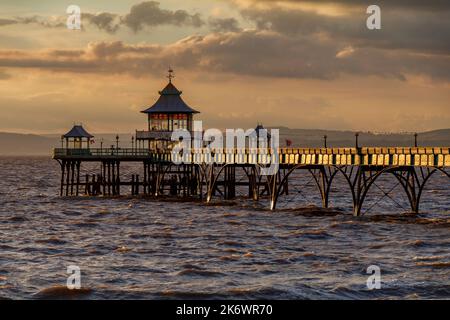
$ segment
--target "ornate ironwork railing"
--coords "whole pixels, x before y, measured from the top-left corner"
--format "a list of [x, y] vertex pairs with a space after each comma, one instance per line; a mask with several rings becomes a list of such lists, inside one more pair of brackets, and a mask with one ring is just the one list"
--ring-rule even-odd
[[150, 150], [146, 149], [122, 148], [102, 148], [84, 149], [62, 148], [55, 148], [54, 151], [54, 156], [58, 157], [59, 156], [73, 156], [92, 157], [115, 156], [148, 156], [151, 154]]
[[[314, 165], [355, 165], [378, 166], [417, 166], [450, 167], [450, 148], [436, 147], [432, 148], [315, 148], [281, 148], [277, 150], [276, 161], [280, 164], [293, 165], [297, 164]], [[227, 149], [213, 150], [206, 148], [192, 150], [188, 154], [183, 154], [182, 163], [219, 163], [242, 164], [269, 164], [275, 160], [271, 149]], [[102, 158], [146, 159], [158, 161], [172, 161], [172, 155], [170, 150], [157, 150], [130, 148], [88, 149], [76, 149], [56, 148], [54, 152], [54, 159], [75, 158], [91, 159]]]

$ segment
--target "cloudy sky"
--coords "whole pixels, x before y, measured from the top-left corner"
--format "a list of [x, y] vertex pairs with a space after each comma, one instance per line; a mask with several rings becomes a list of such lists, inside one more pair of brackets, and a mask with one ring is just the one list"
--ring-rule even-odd
[[[240, 127], [249, 128], [262, 121], [266, 126], [285, 126], [293, 128], [317, 128], [383, 131], [421, 131], [450, 127], [450, 2], [446, 0], [311, 1], [295, 0], [163, 0], [157, 1], [63, 0], [1, 0], [0, 8], [0, 131], [36, 133], [62, 133], [75, 122], [85, 124], [92, 132], [129, 132], [146, 127], [146, 117], [138, 112], [154, 102], [166, 81], [166, 71], [170, 64], [176, 73], [175, 84], [182, 92], [186, 102], [201, 112], [206, 127], [231, 128]], [[381, 7], [383, 29], [370, 31], [366, 28], [367, 6], [374, 3]], [[66, 8], [71, 4], [79, 5], [82, 15], [82, 30], [68, 30]]]

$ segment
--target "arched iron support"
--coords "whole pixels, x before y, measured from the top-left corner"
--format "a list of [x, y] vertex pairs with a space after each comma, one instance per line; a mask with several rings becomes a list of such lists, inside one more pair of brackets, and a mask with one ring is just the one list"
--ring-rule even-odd
[[247, 168], [248, 167], [242, 167], [243, 170], [249, 182], [249, 188], [251, 188], [251, 196], [254, 201], [257, 201], [259, 198], [259, 184], [261, 180], [261, 176], [258, 175], [257, 171], [257, 167], [256, 165], [252, 165]]
[[163, 186], [164, 178], [166, 174], [170, 169], [172, 166], [172, 164], [168, 164], [164, 170], [162, 169], [163, 167], [161, 163], [158, 163], [157, 171], [157, 175], [155, 191], [155, 196], [158, 196], [163, 193]]
[[[356, 202], [354, 206], [354, 216], [362, 216], [361, 212], [362, 206], [371, 187], [380, 176], [385, 173], [399, 169], [399, 167], [390, 167], [384, 168], [378, 171], [373, 175], [370, 176], [369, 179], [366, 179], [365, 172], [361, 166], [358, 169], [356, 180], [357, 181], [356, 188]], [[371, 174], [372, 172], [370, 169], [369, 171]]]
[[310, 172], [314, 179], [321, 195], [323, 208], [328, 208], [329, 206], [329, 196], [331, 188], [331, 185], [338, 171], [336, 170], [332, 171], [330, 166], [329, 168], [328, 166], [328, 174], [326, 171], [325, 166], [321, 166], [319, 170], [319, 177], [317, 177], [317, 174], [310, 169], [308, 171]]
[[[356, 202], [354, 208], [354, 216], [360, 216], [362, 207], [363, 204], [371, 187], [380, 176], [385, 173], [390, 173], [394, 175], [403, 187], [403, 188], [407, 195], [413, 212], [418, 213], [419, 209], [420, 199], [424, 188], [427, 182], [436, 171], [436, 169], [427, 168], [427, 174], [422, 174], [422, 180], [418, 177], [417, 173], [414, 169], [405, 169], [404, 167], [397, 166], [391, 167], [384, 168], [378, 171], [367, 180], [365, 176], [365, 171], [360, 168], [357, 178], [358, 183], [357, 185]], [[407, 176], [406, 178], [398, 174], [399, 171], [407, 171]], [[362, 183], [361, 178], [364, 179], [364, 186]]]
[[[397, 178], [397, 179], [405, 192], [408, 198], [411, 208], [412, 212], [416, 212], [416, 197], [415, 186], [413, 183], [411, 186], [411, 170], [406, 170], [408, 171], [399, 172], [401, 173], [395, 171], [391, 173]], [[402, 174], [406, 172], [406, 177]]]
[[[270, 210], [275, 210], [278, 199], [281, 194], [282, 189], [287, 180], [292, 173], [296, 170], [302, 168], [306, 168], [313, 177], [316, 183], [316, 185], [321, 195], [323, 208], [328, 208], [328, 198], [330, 191], [330, 186], [337, 172], [329, 172], [329, 176], [327, 173], [324, 166], [321, 166], [317, 168], [310, 168], [310, 165], [303, 164], [299, 164], [289, 169], [289, 170], [283, 177], [277, 187], [276, 176], [268, 176], [268, 184], [270, 187]], [[311, 170], [319, 170], [319, 178], [316, 173]]]
[[212, 196], [215, 189], [216, 188], [218, 179], [220, 175], [227, 166], [230, 166], [230, 164], [225, 164], [221, 166], [217, 174], [214, 174], [215, 163], [210, 165], [210, 170], [207, 175], [208, 176], [209, 174], [209, 178], [207, 181], [207, 194], [206, 201], [208, 204], [212, 200]]
[[[437, 172], [441, 172], [450, 178], [450, 173], [439, 167], [426, 168], [426, 173], [424, 172], [425, 168], [421, 168], [421, 176], [418, 175], [415, 168], [403, 167], [398, 166], [394, 167], [388, 167], [378, 171], [367, 180], [364, 173], [371, 170], [363, 170], [363, 167], [359, 167], [353, 178], [353, 167], [350, 173], [345, 172], [347, 167], [333, 166], [337, 171], [335, 173], [340, 172], [346, 180], [350, 188], [352, 194], [354, 213], [356, 216], [360, 216], [363, 204], [371, 187], [380, 176], [385, 173], [391, 173], [396, 177], [406, 194], [410, 203], [412, 212], [418, 213], [420, 208], [420, 203], [425, 186], [431, 177]], [[330, 175], [328, 186], [330, 190], [335, 174], [332, 179]], [[402, 173], [406, 173], [406, 176]]]
[[423, 173], [422, 168], [420, 168], [422, 175], [422, 180], [421, 182], [417, 174], [413, 168], [415, 174], [415, 178], [417, 182], [418, 187], [418, 191], [416, 196], [415, 199], [416, 200], [414, 205], [413, 212], [418, 213], [419, 213], [420, 206], [420, 202], [425, 186], [433, 174], [439, 171], [435, 168], [427, 168], [427, 173], [425, 176]]
[[[356, 203], [356, 194], [355, 192], [356, 178], [352, 181], [351, 177], [352, 177], [354, 170], [353, 172], [354, 167], [351, 167], [350, 172], [348, 175], [346, 171], [347, 166], [340, 166], [332, 165], [335, 169], [336, 174], [340, 172], [345, 179], [348, 185], [351, 192], [352, 198], [352, 203], [354, 207]], [[331, 191], [331, 186], [334, 179], [334, 176], [333, 179], [329, 182], [329, 187]]]
[[433, 175], [437, 172], [441, 172], [445, 174], [450, 179], [450, 174], [441, 168], [437, 167], [431, 167], [426, 169], [426, 174], [424, 173], [423, 168], [420, 168], [421, 173], [420, 177], [417, 173], [415, 168], [411, 168], [411, 169], [407, 171], [406, 177], [401, 174], [397, 172], [392, 172], [397, 179], [399, 180], [405, 191], [407, 195], [410, 202], [412, 212], [419, 213], [420, 209], [420, 202], [422, 198], [423, 192], [425, 188], [427, 183]]

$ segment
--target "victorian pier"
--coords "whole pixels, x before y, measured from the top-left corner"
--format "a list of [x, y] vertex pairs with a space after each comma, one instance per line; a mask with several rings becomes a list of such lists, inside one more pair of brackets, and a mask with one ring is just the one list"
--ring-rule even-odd
[[[126, 193], [137, 196], [180, 198], [211, 202], [215, 197], [228, 200], [237, 198], [236, 188], [247, 190], [244, 195], [256, 201], [267, 199], [271, 210], [275, 210], [279, 198], [289, 194], [294, 172], [302, 169], [310, 175], [320, 196], [323, 208], [328, 208], [331, 190], [336, 177], [341, 175], [347, 183], [338, 186], [351, 194], [354, 215], [360, 216], [368, 193], [380, 177], [389, 176], [403, 189], [408, 199], [410, 212], [418, 213], [425, 186], [433, 175], [440, 174], [450, 178], [450, 147], [381, 147], [375, 148], [359, 147], [357, 142], [355, 148], [251, 148], [213, 149], [205, 147], [195, 148], [184, 154], [182, 163], [173, 161], [171, 134], [176, 129], [193, 130], [193, 118], [198, 112], [186, 104], [181, 97], [181, 92], [172, 83], [173, 73], [169, 70], [169, 84], [160, 92], [160, 96], [156, 103], [142, 111], [148, 118], [148, 130], [135, 132], [133, 148], [120, 148], [118, 144], [109, 148], [91, 148], [92, 137], [82, 126], [76, 126], [62, 137], [62, 147], [54, 149], [53, 157], [59, 162], [61, 170], [60, 196], [120, 196]], [[130, 164], [139, 168], [134, 174], [124, 175], [121, 171], [122, 166]], [[275, 162], [279, 169], [268, 175], [262, 172]], [[86, 165], [94, 166], [94, 172], [82, 175], [82, 168]]]

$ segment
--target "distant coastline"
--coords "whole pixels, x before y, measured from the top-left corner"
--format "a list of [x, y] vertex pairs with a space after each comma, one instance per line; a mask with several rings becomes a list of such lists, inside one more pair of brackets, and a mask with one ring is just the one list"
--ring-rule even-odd
[[[0, 156], [50, 156], [53, 148], [60, 145], [60, 136], [56, 134], [20, 134], [16, 133], [0, 132]], [[323, 129], [292, 129], [284, 127], [272, 127], [280, 129], [280, 143], [283, 147], [286, 139], [292, 140], [292, 147], [319, 147], [323, 146], [323, 136], [327, 134], [327, 143], [329, 147], [354, 147], [355, 131], [321, 130]], [[414, 136], [410, 133], [392, 133], [386, 134], [367, 132], [361, 132], [359, 139], [361, 146], [413, 146], [414, 142]], [[418, 142], [420, 146], [450, 146], [450, 128], [423, 132], [419, 133]], [[95, 147], [99, 147], [101, 139], [105, 148], [115, 144], [116, 133], [105, 133], [95, 134]], [[131, 147], [131, 133], [124, 134], [119, 133], [121, 147]]]

